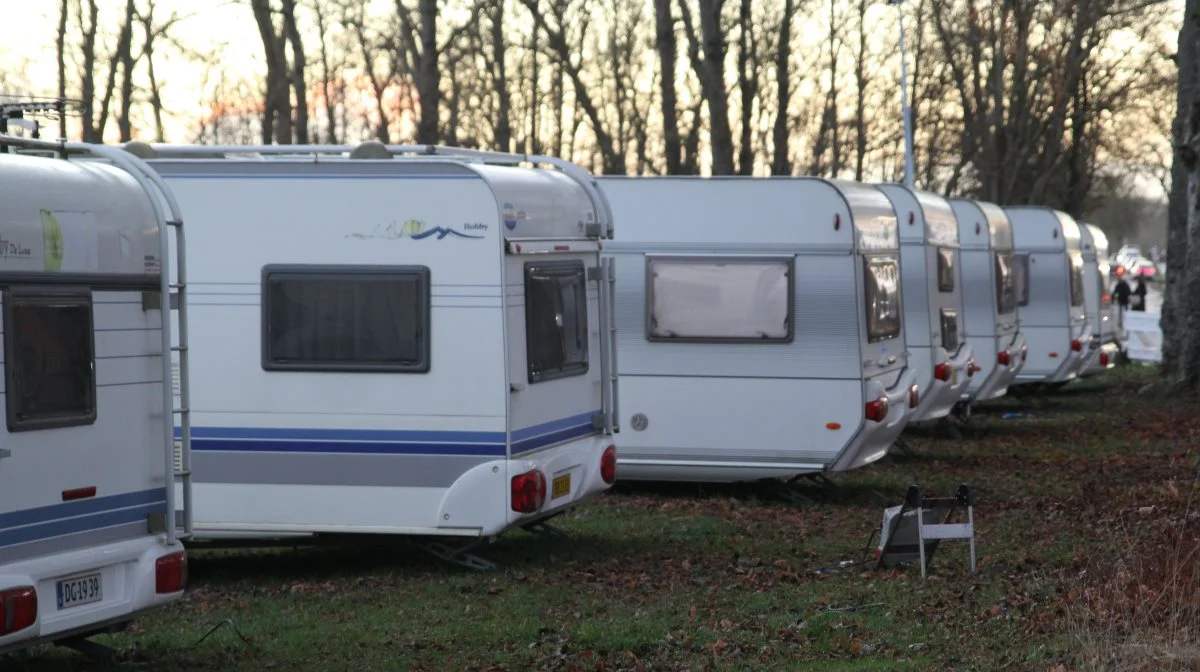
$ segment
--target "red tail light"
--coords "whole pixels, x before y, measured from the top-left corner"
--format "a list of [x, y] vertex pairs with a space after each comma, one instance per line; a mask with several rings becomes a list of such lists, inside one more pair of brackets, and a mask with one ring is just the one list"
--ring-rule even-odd
[[948, 381], [951, 377], [951, 370], [948, 363], [940, 363], [935, 366], [934, 371], [934, 376], [937, 380]]
[[36, 589], [31, 586], [27, 586], [0, 591], [0, 636], [8, 635], [25, 629], [32, 626], [36, 622], [38, 610]]
[[520, 513], [533, 513], [541, 509], [546, 500], [547, 485], [545, 476], [541, 471], [535, 469], [513, 477], [511, 483], [511, 506], [513, 511]]
[[1107, 367], [1109, 363], [1109, 356], [1107, 352], [1102, 351], [1099, 355], [1099, 362], [1102, 367]]
[[1078, 339], [1073, 339], [1071, 342], [1071, 347], [1072, 351], [1079, 352], [1081, 351], [1083, 346], [1082, 342]]
[[1111, 295], [1108, 293], [1103, 293], [1101, 297], [1101, 301], [1103, 304], [1107, 304], [1111, 303]]
[[877, 422], [881, 422], [885, 420], [888, 414], [889, 408], [889, 403], [887, 397], [881, 397], [876, 400], [867, 403], [865, 409], [865, 415], [866, 419]]
[[156, 594], [166, 594], [180, 592], [186, 588], [188, 579], [188, 573], [186, 553], [182, 551], [157, 558], [155, 567], [156, 581]]
[[909, 389], [909, 404], [910, 408], [916, 408], [919, 404], [920, 399], [918, 386], [914, 384]]
[[617, 456], [615, 446], [610, 445], [605, 450], [602, 455], [600, 463], [600, 473], [604, 482], [611, 485], [615, 482], [615, 477], [617, 462]]
[[1010, 363], [1010, 353], [1006, 350], [998, 353], [998, 357], [997, 361], [1000, 366], [1008, 366]]

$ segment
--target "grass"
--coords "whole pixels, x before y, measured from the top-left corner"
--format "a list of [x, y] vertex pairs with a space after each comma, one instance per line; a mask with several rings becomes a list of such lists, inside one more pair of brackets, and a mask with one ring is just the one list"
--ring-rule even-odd
[[[1200, 427], [1192, 417], [1195, 400], [1170, 397], [1154, 388], [1152, 371], [1131, 365], [1029, 403], [1007, 398], [979, 409], [972, 434], [962, 442], [916, 433], [917, 456], [894, 455], [868, 468], [836, 477], [840, 486], [815, 507], [784, 504], [753, 487], [622, 487], [556, 524], [573, 535], [566, 542], [515, 532], [484, 552], [500, 569], [482, 573], [445, 565], [395, 542], [314, 548], [192, 552], [192, 588], [183, 601], [143, 617], [129, 631], [96, 639], [126, 653], [121, 664], [100, 663], [52, 646], [37, 648], [3, 664], [6, 671], [140, 669], [237, 670], [763, 670], [962, 670], [1185, 669], [1199, 662], [1200, 572], [1195, 554], [1200, 521], [1190, 508], [1196, 466], [1191, 449]], [[875, 572], [862, 565], [838, 570], [839, 561], [859, 559], [886, 506], [899, 503], [910, 483], [948, 494], [961, 482], [976, 491], [979, 572], [969, 573], [965, 543], [948, 542], [938, 551], [932, 579], [924, 582], [915, 567]], [[1004, 419], [1005, 412], [1031, 409], [1032, 417]]]

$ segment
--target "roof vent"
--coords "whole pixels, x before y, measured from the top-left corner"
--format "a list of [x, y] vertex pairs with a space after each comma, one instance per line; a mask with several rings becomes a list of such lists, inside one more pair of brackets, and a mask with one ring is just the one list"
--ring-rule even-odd
[[131, 141], [124, 144], [122, 148], [129, 153], [142, 159], [146, 160], [156, 158], [159, 154], [150, 144], [139, 141]]
[[376, 160], [393, 158], [391, 153], [384, 144], [377, 140], [367, 140], [356, 147], [350, 152], [349, 159], [367, 159]]

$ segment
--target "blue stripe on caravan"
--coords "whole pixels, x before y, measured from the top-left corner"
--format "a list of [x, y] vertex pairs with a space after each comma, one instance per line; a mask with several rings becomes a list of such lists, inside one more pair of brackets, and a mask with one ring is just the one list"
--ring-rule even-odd
[[11, 528], [47, 522], [137, 506], [165, 503], [166, 495], [165, 488], [148, 490], [98, 497], [0, 514], [0, 532]]
[[129, 523], [146, 522], [148, 514], [166, 511], [165, 491], [158, 491], [164, 495], [162, 500], [154, 503], [139, 505], [128, 508], [63, 519], [0, 531], [0, 547], [3, 547], [100, 529]]
[[[506, 454], [504, 432], [414, 430], [364, 430], [342, 429], [193, 427], [191, 447], [197, 451], [328, 453], [364, 454], [502, 456]], [[591, 423], [592, 413], [585, 413], [513, 431], [513, 453], [527, 452], [556, 443], [594, 433]], [[181, 437], [181, 428], [175, 427], [175, 437]]]
[[196, 451], [321, 453], [419, 455], [488, 456], [504, 457], [505, 453], [505, 444], [415, 443], [343, 441], [323, 441], [255, 438], [251, 439], [208, 439], [198, 438], [192, 440], [192, 449]]

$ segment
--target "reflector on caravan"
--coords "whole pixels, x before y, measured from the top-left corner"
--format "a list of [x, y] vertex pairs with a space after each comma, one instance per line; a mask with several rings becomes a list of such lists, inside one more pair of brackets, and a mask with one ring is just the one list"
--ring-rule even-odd
[[[6, 383], [1, 394], [7, 417], [0, 458], [0, 615], [0, 653], [47, 642], [86, 637], [126, 624], [141, 612], [179, 599], [186, 585], [187, 477], [174, 469], [170, 377], [171, 320], [162, 318], [172, 280], [166, 249], [170, 225], [183, 226], [169, 194], [145, 164], [119, 150], [76, 143], [55, 143], [0, 136], [0, 147], [40, 153], [65, 152], [72, 161], [0, 152], [0, 298], [3, 304], [3, 359]], [[179, 530], [173, 515], [177, 480], [183, 496], [184, 528]], [[186, 460], [189, 446], [186, 433], [181, 437], [180, 456]]]
[[428, 147], [387, 147], [371, 142], [365, 146], [219, 147], [154, 146], [150, 163], [174, 189], [195, 227], [188, 256], [196, 301], [192, 353], [198, 365], [194, 386], [196, 526], [200, 538], [329, 533], [363, 533], [488, 538], [568, 510], [610, 487], [615, 467], [616, 377], [609, 269], [600, 264], [598, 247], [612, 225], [606, 205], [586, 172], [557, 159]]
[[870, 186], [810, 178], [639, 178], [603, 177], [598, 180], [622, 226], [619, 237], [605, 245], [604, 256], [616, 264], [622, 404], [621, 480], [732, 481], [790, 477], [798, 474], [855, 468], [881, 458], [906, 423], [915, 373], [907, 367], [894, 211], [879, 191]]
[[1038, 206], [1011, 206], [1004, 209], [1012, 224], [1015, 261], [1028, 281], [1019, 294], [1021, 328], [1028, 345], [1028, 359], [1016, 379], [1016, 383], [1063, 383], [1075, 378], [1085, 361], [1091, 338], [1085, 306], [1085, 278], [1079, 226], [1069, 215], [1050, 208]]
[[1003, 396], [1023, 365], [1027, 351], [1018, 318], [1018, 296], [1027, 281], [1020, 267], [1014, 267], [1011, 223], [1002, 208], [988, 202], [959, 199], [949, 199], [958, 223], [962, 265], [964, 308], [968, 338], [978, 368], [963, 397], [969, 401], [982, 401]]
[[964, 325], [962, 274], [957, 221], [949, 203], [942, 197], [896, 184], [877, 184], [893, 206], [898, 220], [905, 317], [905, 334], [910, 366], [917, 374], [916, 383], [922, 392], [920, 404], [913, 413], [912, 421], [931, 420], [947, 416], [965, 391], [972, 373], [969, 369], [972, 353]]

